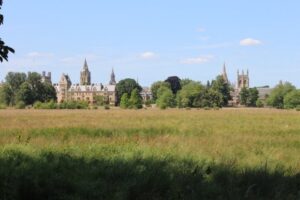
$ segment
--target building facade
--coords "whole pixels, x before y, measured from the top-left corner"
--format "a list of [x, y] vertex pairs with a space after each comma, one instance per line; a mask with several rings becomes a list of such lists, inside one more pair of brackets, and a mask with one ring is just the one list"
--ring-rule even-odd
[[61, 103], [65, 101], [86, 101], [91, 104], [96, 103], [96, 99], [100, 96], [102, 96], [104, 101], [111, 105], [116, 105], [116, 84], [114, 71], [112, 71], [111, 78], [108, 85], [104, 85], [100, 83], [98, 84], [91, 83], [91, 73], [88, 68], [87, 61], [85, 60], [83, 68], [80, 73], [80, 84], [72, 84], [70, 77], [66, 74], [62, 74], [62, 75], [58, 84], [53, 84], [56, 90], [58, 103]]

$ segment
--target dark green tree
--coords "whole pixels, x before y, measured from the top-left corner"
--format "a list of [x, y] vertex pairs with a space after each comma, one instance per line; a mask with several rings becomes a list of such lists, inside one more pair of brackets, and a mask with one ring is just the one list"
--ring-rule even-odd
[[257, 88], [249, 88], [249, 98], [247, 104], [247, 106], [256, 107], [256, 103], [259, 97], [259, 90], [258, 92]]
[[57, 100], [56, 91], [54, 87], [50, 84], [46, 82], [42, 84], [41, 91], [37, 91], [42, 95], [39, 95], [39, 100], [42, 102], [47, 102], [52, 100], [55, 101]]
[[202, 90], [200, 94], [194, 99], [193, 106], [196, 107], [200, 107], [204, 108], [207, 107], [211, 108], [216, 107], [221, 108], [223, 104], [223, 98], [222, 94], [218, 91], [214, 90], [210, 88], [205, 88], [207, 89]]
[[35, 98], [33, 94], [33, 92], [31, 86], [28, 82], [24, 82], [20, 87], [20, 89], [17, 94], [17, 102], [23, 102], [27, 105], [28, 105], [32, 104], [31, 105], [35, 102]]
[[118, 82], [116, 86], [117, 96], [117, 104], [119, 105], [121, 98], [124, 93], [131, 94], [134, 89], [137, 89], [138, 92], [141, 92], [142, 89], [140, 85], [133, 79], [127, 78], [128, 79], [124, 79]]
[[294, 90], [285, 95], [284, 100], [284, 108], [288, 109], [292, 109], [300, 106], [300, 90]]
[[17, 94], [19, 90], [21, 85], [26, 81], [26, 77], [27, 78], [25, 73], [11, 72], [10, 72], [6, 75], [5, 79], [5, 83], [3, 86], [3, 99], [5, 99], [5, 103], [8, 105], [14, 106], [16, 103]]
[[154, 82], [151, 86], [151, 90], [153, 99], [155, 102], [157, 99], [157, 93], [160, 87], [166, 87], [171, 88], [170, 83], [161, 81], [156, 81], [158, 82]]
[[167, 82], [170, 84], [171, 88], [172, 91], [175, 96], [177, 92], [177, 91], [181, 90], [181, 85], [180, 81], [181, 82], [180, 78], [179, 78], [176, 76], [173, 76], [169, 77], [164, 81]]
[[136, 88], [132, 90], [131, 95], [129, 101], [130, 108], [139, 109], [143, 107], [142, 100], [141, 95], [140, 97], [139, 90]]
[[240, 92], [239, 94], [240, 102], [241, 105], [245, 105], [246, 106], [248, 104], [249, 94], [250, 96], [249, 91], [247, 88], [243, 87]]
[[[8, 61], [8, 56], [9, 52], [13, 53], [15, 52], [14, 49], [13, 49], [5, 44], [5, 43], [0, 37], [0, 62], [3, 62], [4, 60]], [[0, 25], [2, 25], [4, 20], [4, 16], [0, 13]], [[3, 0], [0, 0], [0, 10], [1, 10], [3, 2]]]
[[231, 97], [230, 93], [231, 89], [229, 84], [224, 80], [223, 76], [219, 75], [221, 76], [217, 76], [216, 80], [213, 80], [211, 84], [211, 88], [216, 91], [217, 91], [222, 94], [223, 102], [222, 100], [223, 104], [222, 106], [227, 106], [229, 101], [230, 99], [231, 101]]
[[290, 92], [297, 89], [292, 84], [288, 82], [282, 83], [281, 81], [272, 91], [271, 93], [267, 99], [267, 105], [277, 108], [284, 108], [284, 97]]

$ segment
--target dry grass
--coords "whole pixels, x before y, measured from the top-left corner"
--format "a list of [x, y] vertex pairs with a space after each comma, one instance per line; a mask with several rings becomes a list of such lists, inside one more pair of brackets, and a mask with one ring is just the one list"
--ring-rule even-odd
[[109, 154], [127, 156], [138, 153], [145, 156], [162, 156], [175, 155], [181, 158], [191, 158], [197, 160], [205, 159], [219, 163], [232, 162], [237, 165], [254, 167], [266, 164], [272, 168], [280, 166], [290, 170], [289, 173], [300, 173], [300, 112], [269, 109], [241, 109], [203, 110], [180, 110], [174, 109], [161, 111], [156, 109], [140, 110], [126, 110], [112, 109], [109, 110], [0, 110], [0, 149], [15, 148], [22, 148], [31, 152], [40, 151], [44, 149], [54, 149], [58, 151], [67, 151], [76, 154], [91, 154], [101, 156]]

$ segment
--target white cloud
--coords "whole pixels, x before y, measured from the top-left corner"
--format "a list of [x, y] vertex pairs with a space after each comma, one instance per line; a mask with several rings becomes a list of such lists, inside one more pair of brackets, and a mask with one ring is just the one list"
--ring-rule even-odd
[[192, 58], [188, 58], [186, 59], [181, 61], [182, 64], [201, 64], [206, 63], [213, 59], [215, 57], [211, 55], [203, 55], [201, 56]]
[[240, 41], [240, 43], [241, 46], [253, 46], [262, 44], [263, 43], [259, 40], [254, 39], [250, 38], [247, 38]]
[[143, 59], [147, 60], [152, 59], [156, 57], [158, 57], [156, 56], [158, 55], [153, 52], [147, 51], [149, 52], [144, 52], [140, 54], [140, 57]]

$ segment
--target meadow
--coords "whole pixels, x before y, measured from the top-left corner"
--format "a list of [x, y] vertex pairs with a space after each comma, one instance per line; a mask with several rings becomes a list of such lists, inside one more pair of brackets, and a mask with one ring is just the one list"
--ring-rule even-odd
[[300, 112], [289, 110], [261, 109], [234, 109], [226, 108], [221, 110], [173, 109], [163, 110], [153, 109], [137, 110], [105, 109], [93, 110], [0, 110], [0, 199], [300, 199]]

